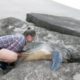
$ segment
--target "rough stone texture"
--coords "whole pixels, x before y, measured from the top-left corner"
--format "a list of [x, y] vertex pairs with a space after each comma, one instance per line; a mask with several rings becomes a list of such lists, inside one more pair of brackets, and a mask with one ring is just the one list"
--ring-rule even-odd
[[[25, 22], [13, 17], [10, 17], [2, 19], [0, 21], [0, 37], [2, 35], [11, 34], [18, 33], [22, 33], [27, 30], [28, 27], [30, 27], [34, 28], [32, 25], [32, 23]], [[29, 26], [29, 25], [30, 25], [31, 26]]]
[[[41, 61], [29, 62], [25, 62], [21, 61], [23, 62], [18, 62], [16, 65], [16, 67], [6, 74], [4, 75], [1, 74], [0, 76], [0, 80], [76, 80], [80, 73], [80, 63], [63, 63], [61, 69], [60, 67], [59, 71], [55, 72], [50, 69], [51, 61]], [[56, 32], [50, 31], [46, 30], [48, 29], [41, 28], [37, 26], [35, 26], [32, 24], [27, 23], [29, 27], [30, 26], [34, 26], [35, 29], [37, 33], [37, 41], [45, 41], [45, 42], [58, 45], [58, 47], [61, 46], [73, 49], [78, 51], [79, 53], [80, 51], [80, 38], [78, 37], [67, 35], [61, 34]], [[15, 29], [10, 29], [13, 31], [8, 33], [10, 34], [11, 33], [13, 33], [15, 32]], [[8, 29], [9, 31], [9, 26], [7, 29], [5, 29], [5, 32], [3, 31], [6, 35], [6, 31]], [[21, 27], [17, 27], [22, 30], [24, 29]], [[22, 20], [20, 23], [23, 22]], [[2, 28], [1, 28], [2, 30], [4, 29]]]
[[26, 20], [30, 22], [32, 22], [36, 25], [40, 27], [46, 28], [50, 30], [56, 31], [64, 34], [68, 34], [78, 36], [80, 37], [80, 21], [70, 18], [64, 17], [55, 16], [51, 15], [44, 14], [34, 13], [31, 13], [27, 14], [27, 19]]

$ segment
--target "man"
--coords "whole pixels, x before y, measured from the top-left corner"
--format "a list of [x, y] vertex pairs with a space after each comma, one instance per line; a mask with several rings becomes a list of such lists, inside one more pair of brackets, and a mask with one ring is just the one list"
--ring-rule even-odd
[[[2, 64], [0, 66], [2, 69], [5, 69], [5, 67], [7, 64], [10, 64], [10, 63], [16, 62], [18, 58], [18, 56], [20, 56], [20, 55], [25, 45], [27, 44], [27, 42], [32, 42], [36, 34], [35, 31], [30, 29], [29, 27], [27, 31], [24, 32], [24, 34], [14, 34], [14, 35], [6, 35], [6, 36], [2, 36], [0, 37], [0, 63]], [[6, 64], [6, 65], [5, 64]]]
[[30, 60], [28, 61], [33, 60], [50, 60], [52, 61], [51, 68], [51, 69], [55, 70], [55, 71], [59, 69], [63, 61], [64, 62], [65, 60], [69, 60], [72, 59], [70, 60], [74, 59], [73, 60], [78, 58], [80, 55], [76, 53], [77, 54], [73, 53], [75, 54], [71, 54], [71, 51], [68, 49], [64, 48], [63, 50], [58, 50], [60, 49], [55, 50], [50, 46], [47, 44], [48, 45], [41, 43], [40, 42], [40, 46], [36, 46], [39, 48], [35, 48], [33, 53], [33, 51], [32, 50], [31, 54], [29, 54], [26, 52], [24, 52], [28, 54], [25, 54], [21, 55], [21, 53], [24, 47], [27, 42], [32, 42], [34, 39], [36, 34], [34, 30], [31, 30], [29, 27], [28, 29], [26, 32], [25, 31], [23, 35], [21, 34], [10, 35], [2, 36], [0, 38], [0, 65], [1, 63], [0, 67], [4, 70], [6, 69], [6, 65], [10, 64], [11, 63], [16, 62], [18, 60], [18, 56], [22, 55], [21, 56], [21, 58], [25, 59], [26, 61]]
[[[25, 33], [24, 31], [24, 34], [19, 34], [11, 35], [1, 36], [0, 39], [0, 65], [1, 63], [0, 67], [4, 70], [7, 68], [8, 64], [10, 64], [17, 61], [18, 60], [18, 56], [20, 56], [21, 54], [21, 58], [25, 59], [26, 61], [37, 60], [51, 60], [51, 58], [53, 63], [52, 64], [56, 62], [56, 60], [58, 64], [59, 62], [58, 63], [57, 59], [60, 61], [58, 54], [56, 59], [56, 57], [54, 54], [54, 57], [52, 56], [51, 49], [52, 51], [51, 46], [47, 45], [43, 43], [40, 43], [40, 47], [39, 45], [37, 45], [37, 49], [34, 49], [34, 53], [32, 50], [31, 53], [32, 54], [28, 54], [26, 51], [25, 53], [27, 53], [27, 54], [23, 54], [23, 56], [21, 53], [24, 47], [27, 43], [28, 41], [29, 43], [32, 42], [34, 39], [36, 34], [34, 30], [31, 30], [29, 27], [28, 29]], [[58, 53], [54, 53], [56, 54]]]

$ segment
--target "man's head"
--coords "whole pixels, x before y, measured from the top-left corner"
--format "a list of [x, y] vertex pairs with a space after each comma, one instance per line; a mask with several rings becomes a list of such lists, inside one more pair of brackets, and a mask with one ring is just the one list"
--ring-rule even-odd
[[36, 34], [35, 30], [30, 27], [27, 28], [27, 29], [23, 34], [28, 42], [32, 42], [33, 41]]

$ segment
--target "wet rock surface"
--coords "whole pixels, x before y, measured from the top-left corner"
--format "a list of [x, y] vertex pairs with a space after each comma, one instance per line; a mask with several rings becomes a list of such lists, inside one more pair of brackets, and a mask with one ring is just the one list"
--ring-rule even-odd
[[[29, 62], [25, 62], [21, 61], [23, 62], [18, 62], [15, 67], [15, 68], [11, 70], [11, 71], [6, 74], [2, 75], [2, 73], [0, 76], [0, 80], [78, 80], [75, 78], [79, 78], [80, 70], [80, 63], [63, 63], [61, 69], [60, 67], [59, 71], [55, 72], [50, 69], [51, 63], [51, 61], [39, 61]], [[7, 34], [11, 34], [17, 32], [23, 33], [21, 31], [22, 29], [24, 33], [25, 29], [27, 29], [28, 26], [32, 26], [34, 27], [37, 33], [37, 41], [45, 41], [45, 42], [58, 45], [58, 47], [62, 47], [61, 46], [73, 49], [79, 52], [80, 52], [80, 38], [78, 37], [67, 35], [61, 34], [57, 32], [50, 31], [46, 29], [38, 27], [39, 26], [34, 26], [35, 25], [27, 22], [26, 23], [22, 21], [21, 20], [20, 24], [22, 23], [23, 25], [25, 24], [27, 25], [23, 28], [22, 28], [23, 26], [21, 26], [17, 28], [19, 29], [15, 30], [17, 27], [15, 27], [15, 22], [13, 25], [14, 28], [12, 28], [9, 30], [9, 28], [10, 26], [4, 28], [6, 30], [3, 30], [3, 25], [2, 27], [0, 24], [1, 28], [0, 26], [1, 29], [0, 29], [3, 33], [3, 34], [0, 32], [1, 35], [4, 35], [4, 33]], [[11, 32], [7, 33], [7, 30], [10, 31]]]

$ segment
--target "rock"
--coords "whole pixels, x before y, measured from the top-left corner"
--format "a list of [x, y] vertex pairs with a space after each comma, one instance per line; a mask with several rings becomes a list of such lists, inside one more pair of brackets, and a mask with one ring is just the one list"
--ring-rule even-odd
[[8, 34], [20, 33], [24, 33], [27, 29], [28, 27], [32, 27], [33, 28], [32, 24], [27, 22], [25, 22], [19, 19], [13, 17], [10, 17], [2, 19], [0, 21], [0, 36]]
[[16, 65], [16, 68], [15, 68], [2, 77], [1, 76], [0, 80], [73, 80], [73, 77], [75, 73], [80, 71], [80, 65], [76, 64], [77, 63], [70, 64], [66, 64], [62, 65], [62, 67], [56, 72], [54, 72], [54, 71], [50, 69], [51, 62], [49, 61], [37, 61], [33, 62], [23, 62], [19, 64]]
[[[7, 80], [5, 79], [10, 80], [36, 80], [34, 79], [40, 80], [38, 79], [43, 80], [43, 79], [46, 80], [51, 79], [52, 80], [51, 77], [51, 76], [54, 77], [50, 74], [52, 73], [49, 67], [49, 62], [45, 61], [38, 61], [40, 62], [37, 61], [35, 62], [30, 62], [22, 63], [22, 64], [18, 66], [6, 75], [2, 77], [2, 80]], [[46, 68], [45, 66], [46, 64]], [[46, 71], [47, 69], [47, 73]], [[10, 78], [10, 76], [11, 76], [11, 77]]]
[[[18, 19], [12, 17], [8, 17], [8, 18], [1, 19], [0, 22], [0, 35], [12, 34], [15, 29], [16, 28], [20, 28], [26, 23]], [[15, 31], [18, 32], [18, 31], [19, 30]]]
[[79, 36], [80, 38], [80, 21], [70, 18], [57, 16], [50, 15], [44, 14], [34, 13], [30, 13], [28, 14], [27, 15], [27, 19], [26, 20], [33, 23], [38, 26], [41, 27], [48, 29], [52, 31], [56, 31], [61, 33], [66, 34], [77, 36]]
[[[17, 62], [17, 63], [14, 69], [11, 70], [11, 71], [4, 75], [1, 74], [0, 76], [0, 80], [71, 80], [75, 79], [76, 72], [77, 73], [79, 73], [80, 75], [80, 63], [63, 63], [60, 69], [56, 72], [55, 72], [50, 69], [51, 65], [51, 61], [39, 61], [29, 62], [25, 62], [21, 61], [23, 62]], [[69, 35], [61, 34], [57, 32], [46, 30], [48, 29], [41, 28], [41, 26], [39, 27], [40, 26], [36, 26], [30, 23], [28, 23], [28, 26], [33, 26], [35, 29], [37, 35], [36, 38], [38, 38], [34, 41], [38, 41], [50, 43], [54, 45], [57, 45], [59, 47], [65, 47], [71, 49], [73, 49], [75, 51], [80, 52], [80, 37], [77, 37]], [[15, 27], [15, 29], [25, 29], [27, 28], [22, 28], [22, 26], [20, 27]], [[15, 34], [15, 30], [11, 28], [13, 34], [14, 32]]]
[[74, 75], [73, 80], [79, 80], [80, 78], [80, 74], [78, 73]]

